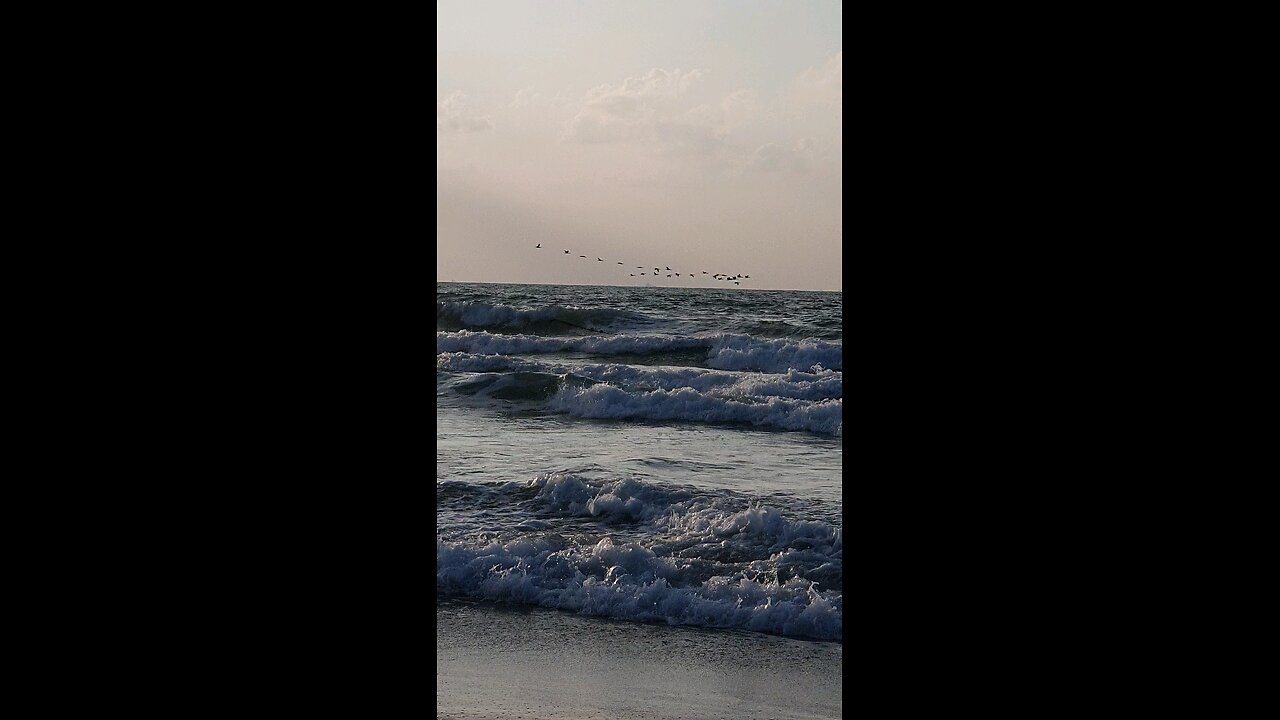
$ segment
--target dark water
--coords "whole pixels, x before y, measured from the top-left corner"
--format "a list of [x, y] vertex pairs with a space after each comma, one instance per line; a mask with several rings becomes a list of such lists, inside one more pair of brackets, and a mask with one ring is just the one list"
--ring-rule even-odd
[[463, 284], [441, 283], [437, 289], [437, 596], [535, 605], [624, 620], [756, 631], [807, 639], [842, 640], [842, 555], [841, 492], [843, 373], [841, 293], [821, 292]]

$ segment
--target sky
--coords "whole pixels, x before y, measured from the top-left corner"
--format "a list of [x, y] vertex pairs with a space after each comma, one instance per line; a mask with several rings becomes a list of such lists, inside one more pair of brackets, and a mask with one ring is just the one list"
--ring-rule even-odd
[[[835, 0], [643, 0], [437, 0], [436, 151], [437, 281], [726, 287], [700, 272], [750, 276], [739, 288], [842, 290], [842, 9]], [[665, 278], [667, 266], [682, 277]]]

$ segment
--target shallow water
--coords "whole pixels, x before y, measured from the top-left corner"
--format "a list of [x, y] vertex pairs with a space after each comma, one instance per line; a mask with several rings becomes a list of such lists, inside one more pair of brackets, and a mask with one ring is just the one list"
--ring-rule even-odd
[[472, 601], [441, 600], [436, 609], [437, 717], [463, 720], [499, 718], [609, 720], [640, 718], [647, 720], [745, 720], [749, 718], [799, 720], [840, 718], [842, 702], [842, 644], [805, 641], [737, 630], [711, 630], [584, 617], [522, 605], [503, 606]]
[[470, 599], [549, 607], [620, 620], [759, 632], [812, 640], [842, 640], [842, 314], [841, 293], [440, 283], [437, 288], [437, 593], [438, 600]]

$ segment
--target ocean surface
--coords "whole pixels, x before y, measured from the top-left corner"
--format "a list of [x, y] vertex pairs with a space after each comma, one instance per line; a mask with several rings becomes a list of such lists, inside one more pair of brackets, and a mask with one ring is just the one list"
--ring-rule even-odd
[[842, 293], [676, 288], [437, 283], [437, 604], [475, 601], [547, 608], [624, 622], [659, 623], [735, 633], [754, 632], [807, 641], [842, 642], [843, 571], [841, 506], [843, 359]]

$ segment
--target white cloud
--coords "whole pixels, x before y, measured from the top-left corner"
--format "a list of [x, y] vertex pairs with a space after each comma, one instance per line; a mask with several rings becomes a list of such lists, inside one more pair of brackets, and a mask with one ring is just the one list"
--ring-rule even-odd
[[842, 102], [842, 49], [826, 60], [823, 64], [806, 69], [798, 77], [796, 83], [798, 91], [802, 98], [820, 102], [838, 104]]
[[487, 116], [479, 116], [470, 114], [466, 108], [466, 96], [460, 92], [455, 92], [437, 103], [437, 132], [459, 132], [492, 130], [494, 126], [491, 118]]
[[517, 108], [535, 105], [541, 102], [544, 98], [542, 94], [538, 93], [534, 87], [531, 86], [518, 90], [513, 101], [509, 107]]
[[650, 102], [681, 97], [690, 89], [691, 85], [704, 75], [703, 71], [696, 69], [683, 73], [678, 68], [670, 71], [659, 68], [653, 68], [643, 76], [627, 78], [619, 85], [613, 86], [606, 83], [589, 90], [584, 98], [584, 102], [589, 105], [606, 102], [613, 98], [630, 98]]
[[720, 108], [723, 114], [723, 123], [730, 125], [735, 125], [739, 124], [757, 113], [759, 109], [756, 93], [750, 89], [740, 89], [726, 96], [720, 103]]
[[686, 117], [689, 91], [704, 73], [697, 69], [686, 72], [654, 68], [641, 76], [627, 78], [617, 85], [606, 83], [595, 87], [585, 93], [574, 115], [566, 124], [564, 139], [582, 143], [603, 143], [633, 140], [655, 140], [693, 149], [699, 152], [705, 151], [708, 139], [715, 137], [697, 128], [698, 123]]

